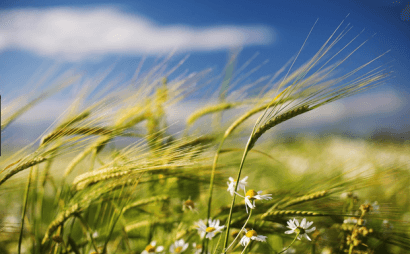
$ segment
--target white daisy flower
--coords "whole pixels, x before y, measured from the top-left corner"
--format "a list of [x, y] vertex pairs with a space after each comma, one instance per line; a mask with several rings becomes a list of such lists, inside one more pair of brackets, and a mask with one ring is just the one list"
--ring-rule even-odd
[[206, 233], [206, 238], [211, 239], [218, 233], [222, 231], [223, 230], [225, 226], [219, 226], [220, 222], [220, 221], [216, 219], [216, 220], [209, 219], [208, 222], [208, 228], [206, 225], [204, 220], [199, 220], [196, 224], [198, 232], [202, 239]]
[[263, 242], [267, 242], [266, 241], [267, 236], [260, 235], [259, 236], [255, 230], [246, 231], [248, 230], [244, 229], [245, 233], [245, 234], [240, 241], [240, 244], [244, 246], [247, 246], [249, 244], [250, 240], [254, 240]]
[[[254, 209], [256, 207], [255, 204], [256, 199], [261, 200], [268, 200], [272, 199], [272, 194], [268, 194], [262, 195], [260, 194], [264, 191], [260, 191], [256, 192], [255, 190], [251, 189], [245, 193], [245, 204], [247, 214], [248, 212], [248, 205], [250, 209]], [[240, 196], [243, 197], [240, 194], [236, 193]]]
[[[231, 196], [233, 196], [235, 192], [236, 182], [237, 181], [232, 178], [233, 177], [229, 177], [230, 182], [227, 182], [228, 186], [228, 189], [226, 189], [230, 192]], [[241, 189], [245, 190], [245, 185], [246, 187], [247, 183], [248, 176], [246, 176], [241, 180], [239, 181], [238, 190]]]
[[312, 222], [307, 222], [305, 217], [302, 221], [299, 226], [299, 221], [294, 218], [293, 220], [289, 220], [287, 223], [288, 225], [287, 227], [292, 230], [289, 230], [284, 233], [286, 234], [290, 234], [294, 233], [298, 234], [297, 239], [300, 240], [302, 239], [302, 235], [303, 236], [310, 241], [312, 241], [311, 240], [307, 234], [312, 232], [317, 229], [314, 227], [310, 229], [307, 229], [314, 223]]
[[159, 253], [162, 253], [164, 251], [164, 247], [163, 246], [159, 246], [155, 248], [156, 244], [156, 241], [152, 241], [145, 249], [141, 254]]
[[193, 212], [198, 213], [198, 209], [196, 208], [195, 204], [191, 199], [191, 197], [189, 197], [188, 200], [184, 201], [183, 203], [182, 210], [184, 211], [188, 209]]
[[184, 240], [183, 239], [175, 241], [175, 243], [171, 245], [169, 251], [172, 253], [179, 253], [183, 252], [188, 248], [189, 244], [184, 242]]

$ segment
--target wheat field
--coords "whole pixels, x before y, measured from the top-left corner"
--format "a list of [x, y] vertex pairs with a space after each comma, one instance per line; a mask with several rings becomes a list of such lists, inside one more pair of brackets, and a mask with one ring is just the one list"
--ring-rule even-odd
[[[334, 50], [335, 45], [348, 33], [349, 27], [341, 29], [343, 21], [316, 54], [298, 68], [293, 68], [297, 58], [288, 66], [274, 75], [277, 79], [261, 79], [240, 88], [230, 89], [218, 101], [210, 96], [208, 104], [185, 116], [183, 126], [169, 122], [167, 115], [178, 105], [184, 106], [185, 100], [212, 81], [208, 70], [194, 73], [184, 73], [174, 78], [169, 78], [184, 62], [169, 67], [167, 58], [136, 79], [102, 88], [96, 86], [78, 92], [77, 98], [38, 139], [21, 147], [9, 145], [3, 147], [0, 165], [0, 253], [73, 253], [78, 254], [101, 253], [373, 253], [410, 253], [409, 217], [410, 199], [410, 143], [394, 143], [333, 137], [296, 136], [288, 139], [274, 139], [276, 126], [299, 120], [299, 115], [315, 114], [317, 108], [384, 84], [393, 76], [388, 65], [374, 65], [383, 54], [353, 70], [344, 69], [344, 62], [363, 45], [348, 51], [345, 44], [340, 50]], [[81, 75], [63, 75], [58, 83], [50, 87], [37, 97], [24, 94], [12, 101], [4, 101], [2, 107], [1, 132], [13, 127], [13, 123], [40, 102], [81, 79]], [[262, 83], [263, 89], [255, 88]]]

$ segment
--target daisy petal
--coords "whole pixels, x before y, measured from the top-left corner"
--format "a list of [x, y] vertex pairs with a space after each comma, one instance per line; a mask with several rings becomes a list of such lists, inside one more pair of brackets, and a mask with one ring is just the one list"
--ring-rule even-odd
[[313, 228], [305, 230], [306, 233], [310, 233], [316, 230], [316, 227], [313, 227]]
[[305, 230], [306, 218], [303, 218], [302, 223], [301, 221], [300, 227], [304, 228]]
[[297, 227], [299, 227], [299, 224], [298, 219], [297, 221], [294, 217], [294, 222]]

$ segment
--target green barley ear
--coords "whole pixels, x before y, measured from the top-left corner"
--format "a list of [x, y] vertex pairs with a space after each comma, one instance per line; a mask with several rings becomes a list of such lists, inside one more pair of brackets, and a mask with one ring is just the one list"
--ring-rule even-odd
[[164, 106], [168, 99], [168, 91], [167, 82], [168, 82], [165, 76], [162, 81], [162, 87], [157, 88], [156, 91], [155, 96], [153, 101], [147, 99], [146, 105], [149, 105], [146, 111], [147, 121], [147, 126], [146, 124], [147, 132], [148, 136], [147, 137], [149, 146], [153, 149], [159, 149], [163, 144], [164, 130], [167, 126], [165, 118], [165, 113]]
[[264, 123], [263, 125], [256, 129], [256, 130], [251, 137], [251, 140], [249, 146], [249, 150], [251, 150], [255, 144], [258, 139], [268, 130], [279, 124], [284, 122], [292, 118], [307, 112], [310, 110], [309, 106], [305, 105], [297, 108], [284, 113], [277, 116]]
[[280, 103], [283, 103], [287, 100], [282, 98], [287, 91], [292, 87], [290, 86], [289, 86], [281, 92], [270, 102], [261, 106], [252, 109], [247, 112], [232, 123], [225, 132], [224, 135], [224, 139], [228, 137], [237, 127], [249, 118], [257, 113], [267, 109], [268, 108], [273, 107]]
[[320, 191], [310, 194], [299, 197], [292, 200], [282, 205], [279, 205], [279, 207], [284, 208], [294, 205], [310, 201], [322, 198], [323, 197], [327, 194], [327, 191], [323, 190], [325, 191]]
[[156, 93], [156, 101], [157, 107], [162, 107], [163, 104], [167, 102], [168, 98], [168, 89], [167, 85], [168, 81], [166, 77], [165, 76], [162, 80], [162, 87], [157, 88]]
[[278, 217], [287, 216], [334, 216], [333, 214], [329, 214], [314, 212], [310, 211], [284, 210], [278, 210], [280, 211], [275, 211], [264, 213], [261, 217], [261, 219], [265, 220], [266, 219], [267, 220]]
[[77, 213], [81, 211], [81, 206], [80, 208], [79, 204], [75, 204], [66, 210], [59, 213], [54, 221], [52, 221], [50, 225], [48, 227], [41, 243], [43, 245], [50, 239], [52, 235], [57, 229], [59, 227], [65, 223], [70, 217]]
[[[41, 163], [47, 160], [47, 158], [40, 156], [38, 157], [37, 157], [27, 161], [13, 169], [8, 172], [4, 177], [0, 179], [0, 185], [1, 185], [10, 178], [14, 175], [24, 170], [33, 166]], [[20, 161], [17, 162], [6, 167], [3, 171], [12, 166], [15, 164], [16, 164]]]
[[[146, 122], [147, 135], [147, 139], [148, 143], [152, 150], [154, 150], [158, 148], [158, 141], [161, 135], [160, 136], [159, 130], [160, 132], [159, 125], [159, 120], [156, 115], [154, 111], [149, 108], [146, 110], [147, 124]], [[150, 101], [148, 100], [149, 105], [152, 105]]]
[[48, 143], [58, 138], [63, 136], [76, 135], [107, 135], [112, 133], [114, 131], [107, 128], [101, 127], [80, 127], [76, 128], [58, 128], [54, 131], [42, 137], [41, 141], [40, 142], [40, 146]]
[[230, 109], [240, 104], [238, 103], [234, 103], [225, 102], [205, 107], [198, 110], [192, 113], [187, 119], [187, 126], [189, 126], [193, 125], [195, 121], [202, 117], [206, 115], [220, 112], [226, 110]]

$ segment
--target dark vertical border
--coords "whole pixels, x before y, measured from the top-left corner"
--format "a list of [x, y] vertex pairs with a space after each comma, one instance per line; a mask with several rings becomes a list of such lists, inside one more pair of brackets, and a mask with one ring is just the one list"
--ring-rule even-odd
[[1, 94], [0, 97], [0, 157], [1, 155], [1, 132], [2, 134], [1, 125]]

